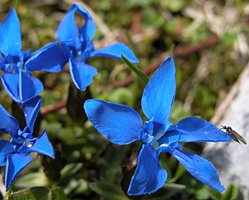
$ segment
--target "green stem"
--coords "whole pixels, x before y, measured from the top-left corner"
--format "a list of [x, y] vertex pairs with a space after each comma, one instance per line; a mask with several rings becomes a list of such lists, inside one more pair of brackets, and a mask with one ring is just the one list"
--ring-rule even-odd
[[11, 195], [12, 187], [10, 187], [8, 191], [7, 191], [5, 195], [4, 200], [10, 200], [11, 199]]

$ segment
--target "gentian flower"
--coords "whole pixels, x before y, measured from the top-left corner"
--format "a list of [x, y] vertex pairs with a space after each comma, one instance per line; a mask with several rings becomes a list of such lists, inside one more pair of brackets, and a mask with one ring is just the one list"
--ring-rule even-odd
[[[125, 45], [121, 43], [116, 43], [101, 49], [95, 50], [92, 40], [96, 32], [96, 28], [93, 20], [91, 15], [84, 8], [77, 4], [73, 4], [68, 11], [59, 26], [57, 30], [56, 37], [60, 42], [54, 42], [47, 45], [33, 54], [35, 55], [28, 61], [27, 66], [30, 71], [41, 70], [52, 72], [56, 72], [61, 71], [67, 62], [69, 63], [69, 68], [72, 80], [76, 87], [81, 90], [85, 90], [87, 86], [89, 86], [97, 72], [97, 69], [87, 64], [88, 59], [94, 57], [102, 56], [116, 59], [121, 60], [121, 54], [128, 58], [132, 62], [137, 64], [138, 60], [130, 49]], [[84, 19], [85, 23], [80, 27], [77, 26], [75, 19], [75, 13], [77, 12]], [[51, 59], [44, 59], [49, 55]], [[36, 65], [33, 63], [38, 63]]]
[[109, 139], [112, 143], [122, 145], [131, 143], [139, 139], [143, 144], [138, 157], [137, 166], [128, 188], [128, 195], [140, 195], [153, 193], [163, 186], [167, 178], [167, 173], [164, 169], [160, 167], [159, 160], [160, 153], [165, 152], [169, 153], [175, 157], [186, 169], [186, 170], [198, 180], [212, 188], [222, 192], [224, 189], [220, 182], [218, 174], [212, 163], [201, 157], [192, 153], [183, 152], [179, 142], [223, 142], [231, 140], [230, 136], [207, 121], [196, 117], [188, 117], [173, 125], [169, 119], [175, 95], [176, 88], [175, 77], [175, 66], [172, 58], [169, 58], [161, 64], [149, 81], [143, 92], [141, 103], [142, 109], [148, 120], [143, 123], [139, 113], [130, 107], [124, 105], [98, 100], [87, 100], [84, 105], [84, 108], [89, 120], [98, 131], [104, 136]]
[[0, 138], [0, 166], [6, 166], [5, 173], [5, 183], [6, 189], [7, 191], [19, 173], [20, 173], [22, 169], [28, 165], [32, 161], [32, 157], [28, 154], [31, 152], [35, 152], [54, 158], [54, 153], [53, 148], [48, 138], [46, 131], [45, 131], [38, 137], [33, 137], [32, 135], [35, 121], [41, 106], [42, 102], [41, 98], [42, 97], [38, 96], [26, 102], [22, 105], [26, 122], [26, 127], [21, 131], [18, 121], [0, 104], [0, 116], [1, 120], [0, 125], [0, 133], [5, 134], [9, 134], [11, 137], [10, 141]]
[[30, 51], [22, 51], [21, 26], [15, 10], [11, 9], [6, 17], [0, 27], [0, 68], [5, 74], [1, 75], [1, 80], [4, 87], [6, 91], [11, 98], [18, 103], [22, 103], [36, 96], [43, 90], [43, 86], [41, 82], [37, 79], [31, 75], [31, 73], [27, 70], [25, 65], [30, 56]]

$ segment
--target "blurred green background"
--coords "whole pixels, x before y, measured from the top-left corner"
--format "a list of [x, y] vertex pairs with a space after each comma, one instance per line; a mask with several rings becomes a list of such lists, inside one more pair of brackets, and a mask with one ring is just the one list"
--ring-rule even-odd
[[[194, 0], [190, 1], [184, 0], [95, 0], [78, 1], [66, 0], [0, 0], [0, 18], [2, 22], [11, 7], [15, 8], [19, 17], [22, 27], [23, 51], [30, 48], [33, 52], [51, 41], [55, 41], [55, 32], [61, 20], [71, 3], [80, 2], [91, 9], [97, 28], [97, 33], [94, 39], [96, 49], [117, 41], [125, 42], [134, 52], [141, 62], [137, 65], [149, 75], [154, 71], [167, 56], [173, 56], [177, 69], [177, 91], [171, 119], [175, 122], [189, 115], [199, 116], [209, 121], [215, 114], [215, 110], [225, 97], [248, 62], [249, 48], [249, 2], [245, 0]], [[97, 98], [128, 105], [140, 111], [140, 99], [145, 84], [122, 62], [103, 58], [89, 60], [90, 64], [97, 67], [98, 73], [89, 89], [84, 92], [78, 92], [72, 85], [67, 68], [62, 72], [57, 74], [41, 72], [34, 74], [44, 82], [45, 90], [42, 94], [44, 107], [36, 130], [38, 135], [43, 128], [47, 130], [57, 154], [56, 162], [39, 156], [17, 179], [14, 185], [14, 190], [35, 186], [47, 186], [58, 189], [61, 195], [60, 199], [66, 198], [61, 193], [65, 194], [68, 199], [115, 200], [123, 200], [130, 199], [125, 193], [133, 167], [136, 165], [136, 156], [141, 144], [137, 143], [127, 146], [116, 146], [111, 144], [98, 133], [85, 118], [82, 108], [82, 102], [88, 98]], [[161, 156], [161, 165], [166, 168], [169, 176], [168, 180], [163, 188], [154, 194], [131, 199], [151, 199], [155, 200], [174, 199], [180, 200], [197, 199], [241, 199], [238, 188], [232, 185], [222, 194], [203, 185], [189, 175], [178, 163], [175, 159], [166, 154]], [[0, 102], [19, 119], [23, 119], [1, 86], [0, 91]], [[202, 153], [203, 144], [187, 144], [184, 149], [197, 153]]]

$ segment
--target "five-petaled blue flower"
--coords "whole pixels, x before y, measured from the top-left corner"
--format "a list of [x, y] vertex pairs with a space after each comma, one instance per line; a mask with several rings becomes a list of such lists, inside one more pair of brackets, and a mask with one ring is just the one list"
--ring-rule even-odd
[[95, 128], [112, 142], [120, 145], [127, 144], [139, 140], [143, 142], [142, 148], [139, 154], [136, 170], [131, 180], [128, 190], [128, 195], [136, 195], [149, 194], [156, 191], [163, 186], [167, 178], [167, 172], [159, 166], [159, 156], [161, 152], [167, 152], [171, 154], [185, 167], [187, 171], [200, 181], [214, 189], [222, 192], [224, 189], [220, 182], [219, 177], [212, 163], [201, 157], [195, 154], [181, 151], [181, 146], [178, 142], [222, 142], [232, 140], [229, 135], [223, 132], [207, 121], [196, 117], [188, 117], [180, 121], [176, 124], [172, 125], [169, 117], [174, 100], [176, 88], [175, 77], [175, 66], [172, 58], [169, 58], [161, 64], [149, 81], [143, 92], [142, 101], [142, 110], [149, 120], [143, 123], [140, 116], [137, 111], [127, 106], [108, 102], [100, 100], [87, 100], [83, 106], [89, 119]]
[[[42, 70], [50, 72], [57, 72], [61, 71], [67, 62], [69, 63], [69, 68], [72, 80], [76, 87], [81, 90], [85, 90], [87, 86], [89, 86], [97, 72], [97, 69], [87, 64], [88, 59], [92, 57], [96, 57], [100, 56], [112, 58], [116, 59], [121, 60], [121, 55], [123, 55], [133, 63], [137, 63], [138, 60], [133, 53], [128, 47], [121, 43], [116, 43], [101, 49], [95, 50], [92, 40], [96, 32], [96, 28], [93, 20], [91, 15], [84, 8], [77, 4], [73, 4], [68, 11], [59, 26], [57, 30], [56, 36], [59, 42], [54, 42], [50, 43], [42, 48], [33, 54], [32, 58], [27, 63], [27, 68], [31, 71]], [[75, 20], [75, 13], [77, 12], [83, 18], [85, 22], [83, 26], [78, 27]]]
[[22, 107], [26, 121], [26, 127], [22, 130], [20, 129], [18, 121], [0, 104], [0, 117], [1, 121], [0, 126], [0, 133], [4, 134], [8, 133], [11, 137], [10, 141], [0, 138], [0, 166], [6, 166], [5, 173], [5, 182], [6, 190], [8, 190], [10, 186], [13, 182], [22, 169], [28, 165], [32, 161], [32, 157], [28, 154], [31, 152], [35, 152], [54, 158], [54, 153], [53, 148], [48, 138], [46, 131], [45, 131], [37, 138], [32, 136], [35, 120], [40, 109], [42, 102], [41, 97], [37, 95], [37, 97], [25, 102]]
[[4, 87], [9, 96], [15, 101], [19, 103], [22, 103], [36, 96], [43, 90], [43, 86], [41, 81], [32, 76], [30, 72], [27, 70], [26, 65], [27, 60], [30, 58], [30, 51], [22, 51], [21, 26], [15, 10], [11, 9], [7, 16], [4, 20], [0, 27], [0, 68], [5, 74], [1, 75], [1, 80]]

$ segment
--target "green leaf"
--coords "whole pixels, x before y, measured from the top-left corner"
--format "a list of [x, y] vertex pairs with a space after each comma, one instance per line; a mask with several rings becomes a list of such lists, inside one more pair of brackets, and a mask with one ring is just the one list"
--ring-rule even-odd
[[128, 104], [129, 106], [129, 102], [133, 95], [131, 91], [127, 88], [118, 88], [114, 90], [105, 94], [109, 95], [107, 96], [107, 100], [113, 102], [117, 102], [125, 104]]
[[11, 200], [38, 200], [36, 199], [43, 200], [67, 200], [67, 198], [64, 193], [62, 189], [58, 188], [54, 189], [50, 189], [45, 187], [34, 187], [30, 188], [22, 190], [12, 193], [11, 194], [8, 199]]
[[[218, 191], [211, 188], [209, 188], [209, 195], [212, 200], [220, 200], [222, 196], [222, 193]], [[207, 185], [206, 187], [208, 187]]]
[[208, 199], [210, 196], [210, 192], [208, 187], [204, 186], [200, 189], [196, 191], [198, 192], [195, 193], [196, 199], [200, 200], [204, 199]]
[[[31, 187], [31, 186], [33, 187], [44, 186], [48, 185], [48, 181], [46, 176], [43, 171], [41, 171], [37, 172], [29, 173], [21, 177], [16, 181], [15, 186], [22, 188]], [[37, 181], [38, 180], [40, 181]]]
[[61, 173], [61, 177], [64, 179], [66, 178], [70, 178], [72, 177], [76, 175], [74, 174], [80, 173], [78, 172], [82, 169], [83, 165], [82, 163], [73, 163], [65, 165], [63, 169], [62, 169], [60, 173]]
[[168, 0], [166, 1], [162, 1], [162, 6], [167, 8], [171, 11], [173, 12], [177, 12], [183, 9], [184, 7], [187, 3], [185, 0], [176, 0], [178, 1], [172, 0]]
[[230, 32], [225, 32], [222, 37], [221, 40], [222, 44], [225, 46], [229, 47], [233, 46], [233, 45], [236, 40], [238, 34], [235, 32], [228, 31]]
[[112, 149], [114, 148], [108, 148], [102, 158], [99, 158], [99, 161], [101, 161], [101, 170], [100, 174], [106, 181], [111, 182], [119, 181], [120, 180], [119, 178], [122, 173], [122, 168], [121, 168], [123, 160], [125, 159], [125, 155], [126, 156], [129, 149], [129, 147], [125, 146], [121, 148]]
[[52, 194], [50, 196], [52, 197], [48, 200], [68, 200], [68, 199], [64, 193], [64, 191], [60, 188], [55, 188], [57, 189], [52, 189], [50, 193]]
[[164, 200], [171, 199], [171, 197], [175, 195], [177, 193], [183, 191], [186, 187], [185, 185], [177, 184], [170, 184], [166, 183], [164, 187], [155, 193], [151, 195], [145, 196], [143, 196], [142, 200]]
[[91, 189], [92, 190], [97, 193], [101, 196], [102, 196], [107, 200], [129, 200], [129, 199], [124, 193], [119, 185], [106, 182], [98, 182], [94, 183], [90, 183], [89, 186]]
[[221, 200], [238, 200], [239, 198], [239, 191], [237, 187], [233, 185], [229, 185], [227, 189], [226, 190], [226, 191], [223, 195]]
[[174, 175], [175, 176], [166, 182], [170, 183], [173, 183], [177, 181], [186, 171], [184, 167], [182, 165], [178, 164], [178, 167]]
[[147, 83], [149, 80], [149, 79], [146, 74], [145, 74], [136, 66], [129, 61], [125, 56], [121, 55], [122, 59], [129, 68], [136, 73], [141, 80], [145, 82], [143, 83]]

